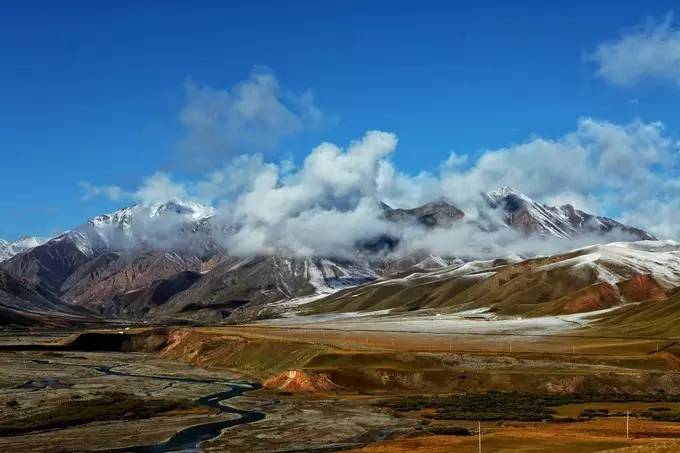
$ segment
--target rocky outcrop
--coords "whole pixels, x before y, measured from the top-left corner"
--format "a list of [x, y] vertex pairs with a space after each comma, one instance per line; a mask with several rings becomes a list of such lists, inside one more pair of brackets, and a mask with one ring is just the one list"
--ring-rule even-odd
[[600, 282], [577, 291], [565, 297], [566, 301], [563, 306], [564, 313], [568, 314], [575, 313], [580, 313], [599, 310], [609, 308], [618, 304], [621, 302], [618, 292], [615, 287], [605, 282]]
[[288, 370], [268, 379], [263, 383], [263, 387], [268, 389], [275, 390], [293, 392], [308, 392], [323, 393], [336, 391], [341, 388], [333, 383], [327, 374], [323, 373], [317, 373], [307, 372], [300, 370]]

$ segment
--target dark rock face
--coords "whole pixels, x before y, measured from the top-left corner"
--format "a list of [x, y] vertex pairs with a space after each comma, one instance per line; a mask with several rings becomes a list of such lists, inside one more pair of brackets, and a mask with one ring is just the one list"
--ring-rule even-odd
[[15, 308], [20, 308], [38, 311], [48, 311], [61, 308], [63, 304], [60, 299], [41, 286], [32, 284], [24, 280], [19, 279], [5, 271], [0, 270], [0, 301], [3, 305]]
[[[185, 256], [175, 252], [141, 251], [113, 252], [105, 249], [92, 251], [90, 256], [81, 251], [76, 241], [67, 234], [45, 244], [15, 256], [0, 265], [7, 274], [47, 292], [52, 300], [56, 300], [64, 306], [90, 313], [99, 313], [109, 317], [142, 318], [152, 306], [166, 301], [175, 293], [162, 297], [173, 289], [176, 282], [183, 290], [189, 286], [173, 280], [174, 276], [188, 271], [198, 276], [198, 272], [208, 269], [218, 261], [204, 261], [192, 255]], [[136, 293], [135, 303], [129, 302], [128, 293]], [[191, 280], [190, 276], [184, 274], [185, 280]], [[160, 283], [169, 278], [165, 286]], [[142, 301], [145, 296], [148, 300]]]
[[569, 204], [555, 207], [536, 202], [523, 195], [508, 188], [484, 194], [488, 207], [501, 211], [506, 225], [528, 234], [551, 235], [563, 238], [573, 238], [581, 235], [613, 233], [618, 233], [622, 239], [635, 240], [655, 240], [654, 236], [640, 229], [625, 225], [610, 218], [593, 215], [577, 209]]
[[395, 250], [399, 243], [399, 239], [387, 234], [382, 234], [374, 238], [360, 241], [356, 244], [356, 248], [361, 252], [376, 255], [386, 254]]
[[[446, 201], [440, 200], [440, 201], [427, 203], [418, 207], [409, 209], [393, 208], [384, 203], [381, 203], [382, 212], [385, 220], [399, 224], [414, 224], [429, 228], [441, 227], [445, 228], [451, 226], [464, 218], [464, 212]], [[362, 241], [357, 245], [359, 250], [377, 255], [386, 254], [395, 250], [399, 244], [400, 238], [385, 233], [377, 237]]]
[[123, 293], [118, 292], [110, 296], [109, 300], [103, 303], [99, 304], [98, 308], [101, 313], [109, 317], [141, 319], [145, 318], [151, 309], [165, 304], [171, 297], [188, 289], [197, 281], [201, 278], [201, 274], [196, 272], [188, 271], [183, 271], [168, 277], [154, 281], [147, 286]]
[[618, 230], [628, 235], [633, 239], [638, 240], [656, 240], [657, 238], [645, 231], [631, 226], [625, 225], [610, 218], [600, 216], [596, 216], [574, 208], [572, 205], [568, 204], [553, 209], [558, 209], [569, 219], [569, 223], [575, 228], [583, 231], [596, 232], [610, 232]]
[[159, 318], [176, 316], [201, 320], [222, 320], [228, 317], [231, 321], [252, 319], [261, 315], [263, 309], [272, 303], [311, 295], [318, 291], [328, 291], [332, 288], [339, 288], [353, 286], [374, 280], [377, 276], [369, 266], [335, 260], [312, 258], [292, 258], [273, 256], [260, 256], [245, 258], [229, 258], [209, 272], [205, 274], [194, 284], [186, 290], [170, 298], [166, 303], [155, 308], [150, 312], [151, 316]]
[[463, 219], [464, 215], [463, 211], [445, 201], [440, 201], [427, 203], [416, 208], [408, 209], [394, 209], [383, 203], [382, 206], [385, 218], [390, 221], [399, 222], [416, 222], [427, 227], [445, 227], [450, 226], [457, 221]]

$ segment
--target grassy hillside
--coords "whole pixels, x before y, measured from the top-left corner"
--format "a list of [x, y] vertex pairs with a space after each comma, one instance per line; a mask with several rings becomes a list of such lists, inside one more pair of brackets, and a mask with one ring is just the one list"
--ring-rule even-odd
[[652, 301], [629, 305], [609, 314], [595, 323], [594, 327], [598, 332], [616, 334], [623, 334], [627, 336], [645, 336], [652, 337], [656, 336], [672, 338], [680, 338], [680, 291], [675, 291], [666, 301]]
[[651, 252], [644, 252], [646, 261], [643, 266], [630, 259], [631, 255], [641, 252], [615, 244], [579, 250], [561, 255], [538, 258], [501, 266], [481, 268], [474, 266], [452, 267], [432, 272], [419, 272], [406, 277], [372, 283], [340, 292], [306, 305], [307, 314], [338, 312], [371, 311], [390, 309], [396, 312], [431, 309], [441, 312], [486, 308], [500, 316], [520, 316], [524, 317], [581, 313], [610, 308], [627, 302], [660, 301], [667, 300], [669, 289], [657, 280], [655, 272], [667, 272], [667, 268], [659, 266], [645, 267], [655, 255]]

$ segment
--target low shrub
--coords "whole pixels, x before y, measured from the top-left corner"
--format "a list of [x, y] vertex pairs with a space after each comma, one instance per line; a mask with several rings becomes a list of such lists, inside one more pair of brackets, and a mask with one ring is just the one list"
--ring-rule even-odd
[[431, 426], [427, 428], [428, 432], [434, 435], [442, 435], [465, 436], [469, 436], [473, 434], [467, 429], [462, 427], [447, 427], [435, 426]]
[[[485, 393], [463, 394], [436, 396], [418, 396], [382, 401], [377, 404], [402, 412], [434, 409], [436, 413], [430, 417], [437, 419], [499, 421], [507, 420], [526, 421], [550, 421], [555, 419], [553, 407], [569, 404], [619, 402], [680, 402], [680, 395], [658, 394], [651, 395], [627, 394], [535, 394], [520, 392], [501, 392], [491, 391]], [[583, 410], [580, 415], [581, 419], [611, 416], [608, 409], [588, 409]], [[674, 418], [668, 412], [660, 410], [665, 408], [656, 408], [659, 410], [649, 414]]]
[[657, 421], [680, 422], [680, 412], [657, 412], [655, 413], [651, 413], [650, 416], [651, 419]]

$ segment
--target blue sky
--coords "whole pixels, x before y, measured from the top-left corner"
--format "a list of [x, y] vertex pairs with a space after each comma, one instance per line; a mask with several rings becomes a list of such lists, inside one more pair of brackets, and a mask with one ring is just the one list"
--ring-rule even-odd
[[[680, 86], [671, 75], [651, 77], [649, 81], [622, 83], [597, 75], [598, 63], [588, 58], [601, 43], [617, 39], [652, 16], [662, 22], [675, 2], [569, 2], [559, 6], [548, 2], [477, 2], [473, 5], [454, 2], [231, 2], [116, 2], [105, 6], [100, 2], [9, 2], [4, 3], [0, 21], [0, 238], [13, 238], [24, 234], [47, 235], [75, 226], [91, 216], [129, 204], [130, 200], [93, 197], [84, 200], [80, 180], [135, 191], [147, 176], [161, 170], [186, 181], [198, 178], [219, 161], [196, 164], [179, 149], [188, 132], [179, 115], [187, 108], [187, 82], [224, 91], [247, 79], [254, 69], [276, 76], [282, 95], [298, 102], [304, 93], [313, 93], [313, 104], [323, 112], [323, 120], [283, 135], [265, 150], [265, 160], [301, 160], [323, 140], [345, 145], [373, 128], [398, 134], [399, 146], [390, 158], [405, 175], [436, 170], [453, 150], [475, 159], [489, 150], [516, 145], [537, 137], [558, 138], [577, 129], [579, 118], [588, 117], [617, 124], [662, 121], [665, 136], [677, 137], [680, 130]], [[622, 212], [609, 196], [596, 204], [613, 214]], [[226, 162], [235, 154], [232, 150], [220, 157]], [[598, 196], [599, 188], [586, 189]], [[658, 196], [673, 197], [672, 191]]]

